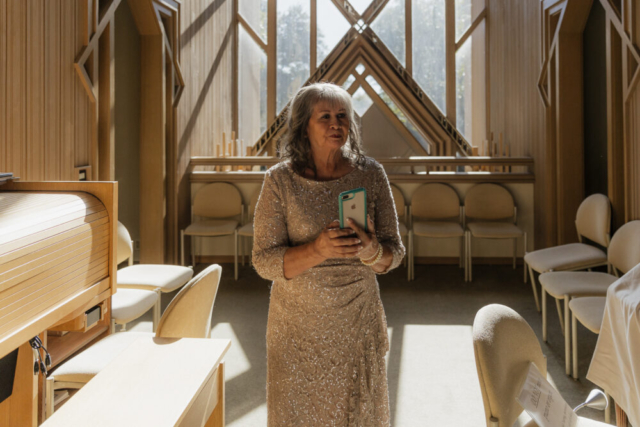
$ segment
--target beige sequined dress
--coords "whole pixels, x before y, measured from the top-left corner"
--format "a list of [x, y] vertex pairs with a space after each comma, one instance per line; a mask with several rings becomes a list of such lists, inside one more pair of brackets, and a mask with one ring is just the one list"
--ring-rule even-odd
[[336, 180], [320, 182], [307, 179], [295, 173], [287, 162], [282, 162], [268, 170], [255, 212], [253, 258], [255, 268], [262, 277], [273, 281], [267, 327], [267, 397], [269, 426], [388, 426], [390, 422], [387, 381], [384, 357], [389, 348], [386, 321], [374, 270], [360, 263], [358, 258], [327, 260], [288, 281], [283, 274], [283, 256], [289, 247], [301, 245], [314, 240], [326, 225], [338, 218], [338, 197], [341, 192], [366, 187], [368, 211], [375, 223], [377, 238], [393, 252], [393, 262], [387, 271], [399, 265], [405, 252], [399, 235], [397, 217], [387, 177], [382, 167], [372, 159], [367, 158], [365, 165]]

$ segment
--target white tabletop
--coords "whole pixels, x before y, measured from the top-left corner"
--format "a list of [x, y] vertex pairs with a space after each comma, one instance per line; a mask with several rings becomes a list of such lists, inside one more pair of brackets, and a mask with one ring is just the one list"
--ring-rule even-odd
[[214, 373], [230, 345], [230, 341], [221, 339], [198, 339], [188, 338], [178, 339], [143, 337], [134, 342], [102, 371], [79, 391], [44, 423], [45, 427], [100, 426], [120, 427], [129, 426], [174, 426], [180, 422], [207, 381]]

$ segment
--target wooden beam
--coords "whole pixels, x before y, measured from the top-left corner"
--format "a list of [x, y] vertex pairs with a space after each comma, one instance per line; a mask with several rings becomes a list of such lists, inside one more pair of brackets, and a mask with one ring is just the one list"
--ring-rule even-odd
[[251, 26], [242, 16], [238, 11], [237, 18], [239, 23], [253, 40], [263, 51], [267, 52], [267, 45], [262, 39], [254, 30]]
[[141, 114], [140, 137], [140, 230], [141, 245], [140, 254], [140, 263], [161, 264], [165, 262], [164, 246], [165, 242], [165, 165], [166, 141], [165, 128], [166, 124], [165, 81], [165, 52], [163, 36], [159, 34], [151, 36], [141, 36]]
[[277, 26], [277, 0], [268, 0], [268, 12], [267, 47], [267, 122], [268, 126], [275, 120], [277, 113]]
[[99, 70], [100, 85], [99, 83], [98, 122], [98, 172], [99, 170], [98, 180], [103, 181], [115, 181], [115, 131], [113, 114], [115, 107], [115, 76], [112, 69], [114, 62], [115, 38], [115, 30], [113, 21], [106, 26], [100, 37], [99, 46]]
[[407, 71], [410, 75], [413, 75], [413, 41], [412, 18], [412, 0], [405, 0], [405, 54], [406, 62], [405, 67]]
[[310, 75], [313, 75], [317, 67], [317, 0], [310, 0]]
[[487, 9], [485, 8], [477, 17], [469, 28], [460, 38], [455, 44], [456, 53], [460, 48], [473, 33], [478, 26], [484, 20], [487, 15]]
[[455, 34], [455, 4], [452, 0], [445, 2], [445, 21], [446, 19], [445, 36], [446, 64], [446, 117], [455, 127], [457, 123], [456, 114], [456, 68], [455, 55], [456, 51]]

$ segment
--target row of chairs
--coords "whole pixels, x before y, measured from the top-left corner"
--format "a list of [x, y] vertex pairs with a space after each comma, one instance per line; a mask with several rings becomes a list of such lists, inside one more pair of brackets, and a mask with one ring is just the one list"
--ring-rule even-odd
[[[398, 187], [392, 184], [392, 191], [399, 220], [400, 234], [406, 241], [408, 249], [408, 256], [406, 260], [408, 280], [414, 280], [414, 241], [415, 237], [430, 238], [456, 238], [460, 240], [460, 267], [465, 267], [465, 280], [472, 281], [472, 266], [471, 247], [473, 238], [500, 239], [513, 239], [513, 268], [516, 264], [517, 238], [523, 238], [524, 247], [526, 252], [526, 233], [517, 224], [517, 210], [512, 195], [504, 187], [494, 184], [480, 184], [471, 188], [465, 198], [465, 203], [462, 207], [457, 192], [446, 184], [434, 183], [420, 186], [413, 195], [411, 204], [407, 204], [404, 196]], [[242, 253], [242, 265], [245, 258], [244, 241], [239, 239], [253, 237], [253, 217], [260, 191], [253, 193], [245, 219], [245, 207], [240, 193], [236, 187], [227, 183], [213, 183], [205, 186], [196, 193], [192, 207], [192, 223], [185, 229], [181, 231], [181, 264], [185, 264], [184, 254], [185, 236], [191, 236], [191, 247], [192, 265], [195, 265], [195, 237], [205, 237], [234, 236], [234, 275], [237, 281], [238, 273], [238, 253]]]
[[[640, 221], [631, 221], [625, 224], [614, 234], [613, 238], [609, 238], [611, 215], [610, 200], [602, 194], [595, 194], [586, 198], [580, 206], [576, 215], [576, 227], [579, 238], [579, 242], [538, 250], [525, 255], [525, 260], [535, 292], [536, 288], [534, 272], [540, 273], [539, 280], [541, 288], [542, 334], [543, 341], [547, 341], [548, 320], [547, 315], [547, 294], [554, 298], [565, 343], [565, 366], [567, 375], [572, 375], [573, 379], [578, 379], [577, 353], [578, 349], [577, 324], [581, 323], [588, 329], [595, 333], [599, 333], [604, 311], [607, 290], [619, 277], [640, 263]], [[592, 268], [607, 265], [607, 272], [593, 272]], [[599, 244], [607, 251], [586, 242], [584, 238]], [[536, 294], [536, 305], [540, 308]]]
[[402, 236], [408, 236], [408, 280], [415, 279], [414, 258], [415, 260], [414, 242], [416, 237], [429, 238], [458, 238], [460, 243], [460, 266], [465, 268], [465, 281], [472, 281], [472, 239], [509, 239], [513, 241], [513, 268], [516, 269], [517, 239], [523, 238], [524, 252], [526, 252], [527, 235], [517, 224], [517, 209], [512, 194], [505, 188], [496, 184], [479, 184], [469, 189], [462, 204], [456, 191], [448, 185], [439, 183], [429, 183], [421, 186], [413, 193], [411, 203], [407, 204], [403, 195], [399, 188], [392, 184], [392, 190], [400, 223], [400, 232]]

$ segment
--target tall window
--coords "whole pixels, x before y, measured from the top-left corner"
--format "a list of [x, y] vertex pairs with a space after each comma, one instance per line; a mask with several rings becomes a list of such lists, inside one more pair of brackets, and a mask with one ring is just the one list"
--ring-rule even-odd
[[[485, 0], [388, 0], [381, 9], [379, 3], [368, 0], [349, 0], [354, 11], [348, 11], [339, 3], [327, 0], [239, 0], [238, 21], [239, 30], [238, 39], [238, 116], [239, 136], [250, 144], [255, 142], [287, 104], [291, 98], [333, 51], [339, 52], [346, 47], [339, 43], [352, 26], [361, 33], [369, 26], [373, 32], [360, 35], [373, 45], [377, 43], [384, 45], [382, 50], [392, 53], [391, 69], [406, 68], [401, 72], [408, 73], [441, 113], [453, 122], [466, 139], [476, 145], [486, 138], [486, 96], [485, 79], [487, 62], [485, 56]], [[378, 109], [385, 105], [399, 117], [398, 112], [405, 118], [398, 121], [411, 125], [413, 130], [407, 129], [414, 139], [428, 148], [428, 144], [418, 127], [409, 120], [400, 105], [374, 102], [371, 93], [383, 100], [384, 96], [376, 93], [374, 84], [367, 84], [372, 93], [367, 92], [359, 79], [360, 84], [351, 91], [357, 109], [368, 110], [374, 103]], [[269, 49], [267, 28], [275, 28], [276, 49]], [[268, 75], [274, 76], [276, 88], [267, 89]], [[276, 14], [268, 14], [269, 2], [274, 2]], [[359, 75], [355, 68], [343, 80]], [[346, 80], [341, 82], [347, 87], [354, 86]], [[452, 60], [448, 70], [447, 57]], [[447, 32], [447, 26], [455, 27]]]

